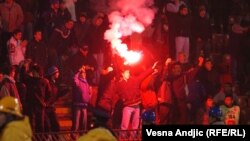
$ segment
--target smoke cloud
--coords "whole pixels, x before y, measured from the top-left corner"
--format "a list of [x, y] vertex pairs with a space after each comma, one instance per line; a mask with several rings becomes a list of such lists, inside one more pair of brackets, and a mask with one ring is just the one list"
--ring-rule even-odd
[[[114, 51], [123, 58], [130, 63], [134, 62], [140, 58], [140, 52], [130, 51], [128, 49], [127, 45], [123, 43], [122, 42], [121, 38], [125, 36], [128, 36], [135, 32], [140, 33], [144, 31], [145, 27], [151, 24], [154, 18], [154, 17], [156, 10], [153, 6], [153, 0], [114, 0], [110, 2], [110, 6], [112, 7], [113, 11], [108, 16], [110, 23], [110, 29], [105, 32], [105, 39], [109, 41]], [[131, 59], [131, 57], [136, 59]]]

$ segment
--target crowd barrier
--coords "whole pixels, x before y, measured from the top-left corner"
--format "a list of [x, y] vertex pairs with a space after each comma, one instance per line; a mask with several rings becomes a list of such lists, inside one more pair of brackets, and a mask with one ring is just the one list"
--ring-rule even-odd
[[[40, 133], [33, 133], [33, 136], [32, 141], [75, 141], [81, 136], [85, 134], [87, 132], [81, 131], [76, 132], [68, 131], [61, 131], [63, 132], [58, 132]], [[113, 132], [117, 138], [118, 141], [141, 141], [142, 139], [141, 130], [120, 130], [114, 129]]]

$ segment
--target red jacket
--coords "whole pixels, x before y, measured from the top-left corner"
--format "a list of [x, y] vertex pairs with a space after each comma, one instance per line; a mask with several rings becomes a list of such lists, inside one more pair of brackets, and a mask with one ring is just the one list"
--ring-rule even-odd
[[123, 102], [123, 106], [139, 105], [141, 102], [141, 94], [140, 87], [142, 82], [147, 76], [153, 72], [154, 71], [150, 68], [143, 73], [138, 76], [132, 77], [130, 77], [127, 81], [123, 80], [120, 80], [117, 85], [118, 95], [122, 97], [121, 98]]

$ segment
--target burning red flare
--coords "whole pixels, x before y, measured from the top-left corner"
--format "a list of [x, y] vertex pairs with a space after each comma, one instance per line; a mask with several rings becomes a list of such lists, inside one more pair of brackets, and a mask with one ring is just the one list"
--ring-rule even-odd
[[126, 62], [123, 63], [126, 64], [133, 64], [138, 62], [141, 58], [141, 53], [139, 52], [132, 51], [128, 51], [124, 58], [125, 58]]

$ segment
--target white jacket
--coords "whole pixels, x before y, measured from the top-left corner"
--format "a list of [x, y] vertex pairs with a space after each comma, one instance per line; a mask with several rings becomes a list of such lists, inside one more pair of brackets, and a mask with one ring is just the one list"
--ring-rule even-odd
[[21, 44], [22, 41], [21, 40], [17, 40], [13, 37], [11, 37], [11, 38], [7, 43], [9, 56], [10, 64], [13, 65], [19, 65], [19, 63], [25, 59], [25, 55], [26, 47], [22, 47]]

